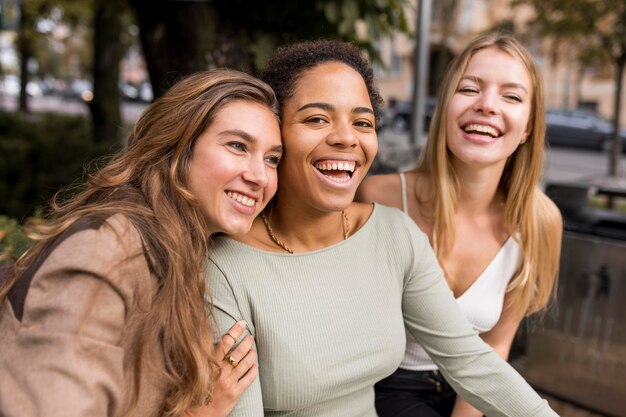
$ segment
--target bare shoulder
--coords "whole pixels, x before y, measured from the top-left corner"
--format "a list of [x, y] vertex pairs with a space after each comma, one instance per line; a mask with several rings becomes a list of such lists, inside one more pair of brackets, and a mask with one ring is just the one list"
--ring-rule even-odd
[[402, 208], [401, 184], [399, 174], [395, 173], [394, 174], [372, 175], [364, 179], [357, 192], [355, 200], [362, 202], [374, 202], [398, 208]]

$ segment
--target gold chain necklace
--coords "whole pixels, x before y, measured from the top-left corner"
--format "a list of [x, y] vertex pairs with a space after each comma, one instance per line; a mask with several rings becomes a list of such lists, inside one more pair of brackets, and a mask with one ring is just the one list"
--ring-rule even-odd
[[[279, 239], [275, 234], [271, 226], [268, 218], [264, 210], [262, 213], [262, 218], [269, 236], [272, 240], [276, 244], [287, 252], [293, 255], [293, 250], [286, 246], [286, 244]], [[341, 212], [342, 216], [343, 237], [345, 241], [349, 236], [349, 220], [346, 213], [343, 209]]]

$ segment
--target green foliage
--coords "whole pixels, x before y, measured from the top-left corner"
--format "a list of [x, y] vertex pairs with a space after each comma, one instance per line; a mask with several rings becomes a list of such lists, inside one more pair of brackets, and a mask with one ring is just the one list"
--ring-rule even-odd
[[0, 265], [12, 262], [24, 253], [31, 245], [33, 241], [27, 237], [23, 226], [15, 219], [0, 215]]
[[514, 0], [512, 3], [514, 7], [529, 5], [535, 10], [534, 18], [529, 21], [527, 30], [541, 36], [549, 37], [557, 41], [569, 41], [571, 45], [578, 46], [580, 62], [584, 65], [594, 63], [601, 65], [605, 64], [608, 59], [613, 60], [618, 59], [626, 54], [626, 0]]
[[50, 114], [25, 115], [17, 113], [0, 112], [0, 179], [0, 213], [19, 219], [32, 215], [38, 207], [47, 206], [50, 200], [56, 192], [80, 180], [87, 161], [108, 154], [116, 150], [109, 147], [94, 145], [91, 140], [91, 130], [89, 120], [81, 116], [65, 116]]
[[285, 2], [281, 0], [267, 0], [260, 7], [258, 2], [246, 0], [234, 0], [229, 2], [215, 3], [216, 13], [219, 21], [223, 15], [229, 20], [241, 23], [243, 30], [248, 30], [251, 34], [249, 45], [239, 45], [244, 50], [249, 49], [254, 57], [254, 66], [257, 71], [262, 70], [264, 64], [277, 46], [302, 40], [320, 38], [330, 38], [353, 42], [368, 51], [374, 61], [378, 60], [375, 43], [381, 38], [390, 36], [395, 32], [410, 33], [405, 11], [412, 3], [408, 0], [307, 0], [296, 2]]

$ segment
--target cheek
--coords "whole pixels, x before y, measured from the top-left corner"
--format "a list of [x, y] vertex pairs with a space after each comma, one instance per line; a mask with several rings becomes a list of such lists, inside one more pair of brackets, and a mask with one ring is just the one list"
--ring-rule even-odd
[[375, 135], [372, 139], [367, 141], [366, 146], [366, 151], [369, 157], [368, 159], [373, 159], [376, 155], [378, 151], [378, 137]]
[[266, 189], [267, 197], [268, 200], [271, 199], [277, 190], [278, 182], [278, 171], [275, 169], [268, 171], [268, 179], [269, 177], [268, 185]]
[[517, 113], [516, 118], [519, 124], [519, 130], [524, 138], [528, 135], [532, 128], [530, 117], [530, 109], [524, 109]]

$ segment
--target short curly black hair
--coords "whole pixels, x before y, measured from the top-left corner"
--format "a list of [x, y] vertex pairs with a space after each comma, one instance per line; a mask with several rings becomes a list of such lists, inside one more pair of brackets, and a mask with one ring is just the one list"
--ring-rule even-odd
[[300, 42], [280, 47], [272, 55], [260, 77], [274, 89], [280, 105], [282, 106], [285, 100], [293, 96], [296, 83], [304, 71], [328, 62], [341, 62], [351, 67], [361, 75], [365, 83], [377, 123], [379, 121], [383, 100], [374, 82], [374, 77], [372, 68], [360, 49], [351, 43], [332, 40], [323, 39]]

